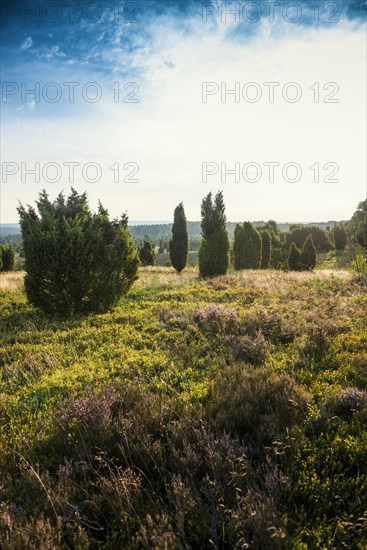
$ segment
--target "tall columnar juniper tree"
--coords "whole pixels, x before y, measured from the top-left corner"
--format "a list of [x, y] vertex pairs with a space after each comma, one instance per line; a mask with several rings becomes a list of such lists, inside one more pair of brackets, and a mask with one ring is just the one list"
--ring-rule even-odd
[[61, 192], [54, 202], [50, 201], [46, 191], [42, 191], [37, 202], [37, 211], [31, 206], [25, 207], [20, 205], [18, 209], [22, 234], [25, 258], [25, 288], [28, 299], [34, 305], [51, 314], [70, 315], [95, 311], [104, 311], [115, 304], [122, 294], [126, 293], [136, 279], [139, 261], [128, 227], [128, 219], [125, 214], [118, 220], [110, 221], [107, 210], [100, 204], [96, 213], [92, 213], [88, 206], [86, 193], [80, 194], [73, 187], [67, 200]]
[[172, 265], [179, 274], [186, 267], [189, 249], [189, 242], [187, 224], [183, 203], [182, 202], [175, 208], [174, 215], [174, 220], [172, 228], [172, 238], [169, 243], [170, 260]]
[[311, 235], [309, 235], [304, 242], [300, 256], [300, 265], [301, 269], [305, 270], [314, 269], [316, 264], [316, 250], [314, 245], [313, 240]]
[[250, 222], [246, 222], [242, 225], [237, 225], [235, 229], [234, 242], [234, 267], [236, 270], [247, 269], [259, 269], [261, 264], [262, 250], [262, 245], [260, 233], [254, 228]]
[[201, 223], [202, 235], [202, 241], [199, 253], [199, 272], [202, 277], [209, 277], [226, 274], [229, 267], [230, 257], [229, 252], [230, 246], [228, 233], [226, 225], [225, 207], [223, 199], [223, 193], [218, 191], [213, 202], [212, 193], [209, 193], [203, 200], [201, 206], [201, 213], [202, 219]]

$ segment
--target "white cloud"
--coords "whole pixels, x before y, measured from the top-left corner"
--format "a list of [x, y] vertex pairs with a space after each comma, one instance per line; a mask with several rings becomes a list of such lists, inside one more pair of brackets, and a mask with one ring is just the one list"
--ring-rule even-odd
[[21, 51], [24, 51], [32, 47], [33, 43], [33, 41], [31, 37], [30, 36], [26, 38], [21, 45], [20, 48]]
[[[55, 161], [99, 162], [104, 168], [102, 181], [94, 185], [77, 178], [74, 184], [81, 191], [86, 189], [95, 207], [99, 197], [114, 217], [127, 208], [131, 219], [170, 219], [175, 206], [183, 199], [188, 219], [200, 219], [200, 199], [211, 190], [223, 189], [229, 220], [273, 218], [279, 221], [345, 219], [351, 216], [358, 202], [364, 199], [366, 178], [365, 167], [366, 138], [365, 133], [366, 54], [363, 48], [365, 31], [355, 29], [351, 23], [344, 23], [329, 29], [291, 28], [285, 24], [282, 38], [272, 37], [272, 29], [265, 23], [257, 36], [242, 44], [227, 40], [222, 27], [215, 33], [207, 26], [194, 22], [188, 35], [166, 22], [160, 26], [156, 21], [152, 46], [134, 54], [134, 66], [144, 73], [144, 80], [139, 89], [140, 104], [113, 103], [110, 92], [107, 99], [95, 104], [82, 104], [78, 117], [51, 118], [38, 116], [37, 121], [29, 121], [30, 130], [22, 131], [9, 125], [3, 132], [8, 136], [2, 157], [32, 163], [37, 159], [44, 163]], [[304, 175], [299, 183], [286, 183], [279, 174], [273, 184], [264, 176], [258, 183], [234, 182], [233, 176], [223, 183], [218, 175], [209, 179], [207, 184], [201, 182], [201, 166], [204, 161], [227, 162], [230, 168], [236, 161], [243, 165], [249, 162], [299, 162]], [[219, 94], [202, 103], [202, 81], [226, 82], [229, 89], [236, 83], [258, 82], [264, 95], [256, 104], [243, 101], [235, 103], [229, 95], [227, 103], [221, 103]], [[9, 221], [14, 221], [16, 201], [32, 202], [45, 182], [23, 184], [13, 178], [4, 188], [4, 205]], [[115, 162], [138, 162], [140, 183], [113, 183], [112, 172], [107, 168]], [[327, 162], [337, 162], [340, 167], [338, 183], [314, 182], [310, 166], [319, 161], [321, 177], [326, 175], [322, 169]], [[282, 98], [281, 89], [287, 82], [298, 82], [302, 88], [302, 99], [296, 103], [288, 103]], [[339, 103], [324, 103], [325, 94], [333, 90], [322, 88], [326, 82], [337, 82]], [[274, 103], [269, 103], [263, 82], [280, 82]], [[60, 182], [46, 185], [52, 195], [71, 185], [64, 176]], [[321, 101], [314, 104], [313, 91], [308, 88], [319, 81]], [[47, 124], [50, 128], [46, 136], [36, 129]], [[90, 82], [97, 79], [90, 72]], [[112, 73], [110, 84], [116, 80]], [[36, 111], [42, 113], [40, 103]], [[61, 107], [55, 103], [55, 111]]]
[[45, 52], [40, 54], [40, 59], [44, 59], [48, 61], [52, 60], [55, 56], [61, 58], [66, 57], [65, 53], [61, 51], [58, 45], [55, 45], [50, 48]]

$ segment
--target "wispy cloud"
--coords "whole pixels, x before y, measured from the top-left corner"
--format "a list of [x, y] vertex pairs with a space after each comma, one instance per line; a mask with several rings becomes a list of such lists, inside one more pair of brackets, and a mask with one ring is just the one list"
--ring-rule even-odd
[[[272, 23], [264, 17], [255, 25], [238, 24], [232, 19], [223, 24], [219, 13], [205, 25], [195, 2], [178, 17], [179, 8], [169, 11], [167, 2], [159, 13], [140, 11], [139, 23], [128, 26], [122, 22], [104, 21], [104, 28], [86, 26], [83, 33], [77, 25], [66, 28], [53, 28], [52, 36], [47, 32], [30, 33], [37, 45], [33, 63], [21, 63], [9, 69], [10, 74], [26, 80], [30, 90], [39, 81], [42, 87], [51, 81], [59, 83], [62, 89], [62, 100], [56, 104], [42, 100], [35, 102], [30, 94], [21, 111], [21, 126], [14, 124], [13, 115], [5, 116], [3, 158], [32, 163], [36, 158], [45, 163], [55, 161], [101, 162], [105, 167], [102, 180], [94, 185], [81, 179], [74, 182], [80, 190], [87, 189], [92, 201], [100, 197], [113, 216], [127, 208], [132, 219], [166, 219], [178, 201], [183, 200], [189, 217], [198, 220], [200, 200], [208, 191], [224, 188], [229, 219], [269, 217], [285, 221], [290, 210], [296, 219], [322, 219], [331, 215], [343, 220], [351, 216], [364, 190], [365, 182], [364, 154], [365, 136], [363, 123], [366, 55], [363, 46], [365, 39], [361, 18], [341, 13], [339, 22], [332, 25], [291, 24], [281, 18]], [[298, 161], [306, 174], [313, 163], [340, 162], [339, 184], [316, 184], [307, 178], [298, 184], [269, 183], [265, 178], [257, 184], [221, 182], [219, 176], [205, 184], [201, 181], [201, 164], [207, 161], [236, 163], [277, 161], [283, 163]], [[203, 81], [222, 83], [233, 89], [234, 84], [255, 81], [261, 85], [263, 96], [258, 103], [221, 102], [220, 93], [204, 104], [201, 97]], [[40, 184], [32, 181], [26, 186], [19, 179], [4, 191], [3, 211], [15, 212], [17, 198], [32, 202]], [[114, 184], [110, 167], [117, 161], [139, 163], [139, 184]], [[117, 80], [123, 88], [124, 82], [139, 82], [138, 104], [114, 103], [110, 86]], [[294, 105], [283, 100], [282, 86], [291, 81], [299, 81], [303, 91], [302, 100]], [[83, 85], [96, 81], [103, 90], [101, 102], [89, 103], [82, 98]], [[324, 96], [332, 90], [322, 88], [326, 82], [337, 82], [340, 89], [338, 104], [323, 104]], [[268, 90], [262, 84], [280, 81], [275, 104], [266, 100]], [[75, 104], [68, 103], [64, 82], [77, 82]], [[320, 82], [321, 98], [319, 103], [313, 103], [314, 92], [310, 87]], [[52, 192], [69, 185], [64, 179], [54, 184]], [[14, 102], [9, 102], [4, 111], [15, 111]], [[14, 214], [8, 214], [9, 220], [14, 221]]]
[[55, 45], [40, 54], [39, 57], [40, 59], [44, 59], [47, 61], [49, 61], [56, 57], [58, 58], [62, 58], [66, 57], [66, 54], [62, 51], [61, 51], [59, 46]]
[[20, 50], [23, 51], [24, 51], [32, 47], [33, 43], [33, 41], [31, 37], [29, 36], [23, 41], [20, 47]]

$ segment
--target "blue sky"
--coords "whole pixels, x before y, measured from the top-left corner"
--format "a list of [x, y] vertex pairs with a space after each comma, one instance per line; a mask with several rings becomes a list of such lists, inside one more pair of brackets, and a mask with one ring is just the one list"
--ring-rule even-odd
[[[72, 184], [80, 191], [87, 190], [93, 208], [99, 198], [114, 217], [127, 210], [131, 220], [170, 219], [175, 206], [183, 199], [189, 219], [199, 219], [201, 198], [210, 191], [224, 190], [228, 218], [234, 220], [275, 218], [279, 221], [345, 219], [351, 216], [358, 202], [366, 197], [366, 2], [357, 0], [338, 2], [281, 1], [203, 2], [186, 0], [121, 2], [11, 0], [2, 4], [2, 171], [1, 222], [15, 222], [17, 202], [32, 202], [44, 186], [52, 197]], [[203, 88], [205, 81], [214, 92], [203, 101]], [[33, 169], [39, 163], [39, 182], [27, 170]], [[270, 181], [269, 163], [276, 163], [274, 181]], [[203, 182], [203, 164], [214, 172]], [[269, 83], [275, 83], [273, 103], [269, 98]], [[301, 178], [296, 180], [295, 162], [301, 171]], [[70, 176], [70, 163], [74, 163], [74, 182]], [[241, 94], [220, 94], [238, 88]], [[287, 100], [300, 92], [299, 101]], [[251, 101], [254, 93], [260, 93], [258, 101]], [[118, 165], [120, 181], [115, 181]], [[233, 169], [237, 175], [223, 173]]]

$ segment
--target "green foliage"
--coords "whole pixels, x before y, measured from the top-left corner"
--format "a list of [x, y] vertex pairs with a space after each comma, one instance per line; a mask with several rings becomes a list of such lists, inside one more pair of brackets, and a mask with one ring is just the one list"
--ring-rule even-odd
[[139, 255], [141, 264], [144, 266], [155, 265], [155, 254], [154, 250], [150, 241], [145, 240], [142, 246], [139, 250]]
[[335, 250], [340, 251], [346, 250], [345, 249], [347, 242], [347, 234], [345, 228], [343, 224], [335, 224], [332, 230], [332, 237], [334, 244]]
[[262, 230], [261, 233], [262, 246], [261, 269], [267, 269], [270, 267], [272, 260], [272, 240], [270, 232], [267, 230]]
[[234, 269], [237, 270], [244, 269], [244, 255], [245, 241], [244, 237], [245, 237], [243, 228], [240, 224], [236, 224], [234, 235], [233, 252], [233, 261]]
[[349, 222], [347, 228], [350, 239], [355, 242], [366, 250], [367, 248], [367, 199], [364, 201], [359, 203], [356, 211]]
[[287, 548], [366, 548], [367, 505], [367, 431], [366, 357], [367, 329], [365, 288], [348, 272], [284, 273], [256, 271], [200, 280], [192, 269], [179, 276], [169, 269], [142, 270], [140, 280], [112, 312], [60, 320], [51, 319], [30, 305], [21, 291], [0, 291], [0, 467], [1, 489], [0, 519], [1, 549], [24, 548], [239, 548], [280, 549]]
[[259, 230], [265, 230], [269, 231], [270, 235], [279, 236], [280, 234], [280, 230], [275, 220], [268, 220], [265, 224], [260, 227], [259, 226]]
[[261, 264], [262, 251], [261, 250], [261, 237], [259, 232], [249, 222], [245, 222], [242, 226], [237, 225], [235, 229], [235, 235], [233, 251], [234, 251], [234, 267], [236, 270], [245, 269], [259, 269]]
[[316, 264], [316, 250], [314, 245], [313, 240], [311, 235], [309, 235], [304, 242], [300, 256], [300, 261], [301, 269], [314, 269]]
[[163, 254], [165, 251], [165, 247], [164, 243], [162, 239], [159, 240], [159, 245], [158, 252], [159, 254]]
[[222, 192], [218, 192], [213, 201], [211, 192], [203, 199], [201, 206], [201, 212], [202, 220], [201, 224], [202, 234], [202, 241], [199, 253], [199, 269], [201, 277], [212, 277], [218, 275], [223, 275], [227, 273], [229, 266], [229, 238], [226, 226], [225, 206]]
[[137, 277], [138, 259], [127, 226], [127, 218], [124, 214], [119, 221], [110, 221], [106, 210], [99, 204], [98, 212], [94, 214], [88, 208], [86, 193], [79, 195], [73, 188], [67, 200], [61, 192], [52, 204], [44, 190], [40, 195], [37, 203], [38, 215], [32, 207], [25, 208], [21, 205], [18, 209], [23, 238], [25, 257], [25, 290], [30, 303], [51, 314], [69, 315], [106, 310], [117, 302], [121, 295], [127, 292]]
[[288, 255], [286, 247], [284, 243], [284, 234], [279, 236], [272, 234], [272, 250], [271, 263], [271, 267], [277, 269], [286, 269], [288, 264]]
[[366, 273], [367, 271], [367, 262], [366, 258], [362, 255], [357, 255], [355, 259], [355, 260], [352, 261], [351, 265], [351, 269], [355, 272], [359, 274]]
[[[335, 405], [331, 407], [326, 402], [326, 407], [316, 419], [310, 419], [303, 445], [298, 449], [290, 470], [290, 477], [293, 488], [290, 504], [293, 508], [293, 513], [290, 517], [291, 529], [294, 533], [295, 547], [322, 548], [365, 548], [367, 540], [366, 536], [367, 516], [365, 512], [367, 508], [367, 499], [365, 487], [366, 480], [364, 465], [367, 459], [367, 441], [366, 432], [364, 428], [367, 419], [366, 404], [363, 411], [358, 403], [351, 404], [353, 411], [347, 403], [337, 403], [338, 398], [333, 397]], [[301, 510], [306, 511], [302, 523], [298, 518]]]
[[270, 245], [270, 249], [269, 264], [267, 264], [267, 247], [268, 249], [267, 237], [265, 237], [265, 242], [262, 243], [263, 250], [262, 251], [262, 257], [261, 267], [267, 265], [267, 267], [278, 269], [283, 269], [287, 267], [287, 251], [283, 241], [285, 234], [281, 232], [277, 224], [274, 220], [270, 220], [257, 228], [262, 236], [264, 232], [268, 232], [271, 240]]
[[288, 261], [288, 266], [290, 270], [294, 271], [298, 271], [301, 269], [300, 258], [301, 253], [300, 251], [295, 244], [296, 243], [292, 243], [289, 250]]
[[301, 249], [307, 237], [311, 234], [317, 252], [326, 252], [330, 251], [333, 247], [329, 237], [329, 232], [326, 231], [316, 226], [309, 226], [295, 225], [291, 226], [289, 232], [287, 232], [285, 236], [286, 240], [285, 243], [288, 250], [292, 242], [295, 243], [298, 248]]
[[215, 394], [212, 399], [212, 404], [208, 406], [210, 416], [213, 417], [216, 428], [221, 428], [238, 437], [258, 453], [263, 453], [266, 447], [279, 438], [288, 430], [306, 416], [308, 398], [306, 392], [297, 387], [293, 380], [284, 375], [279, 375], [266, 368], [261, 368], [253, 371], [240, 369], [224, 373], [219, 379], [214, 390]]
[[1, 268], [0, 270], [5, 272], [14, 271], [15, 267], [15, 251], [12, 245], [10, 244], [5, 244], [1, 245], [0, 253], [1, 257]]
[[179, 274], [186, 267], [189, 249], [188, 240], [187, 223], [183, 203], [181, 203], [175, 208], [174, 215], [174, 220], [172, 230], [172, 238], [169, 243], [170, 259], [172, 265]]

